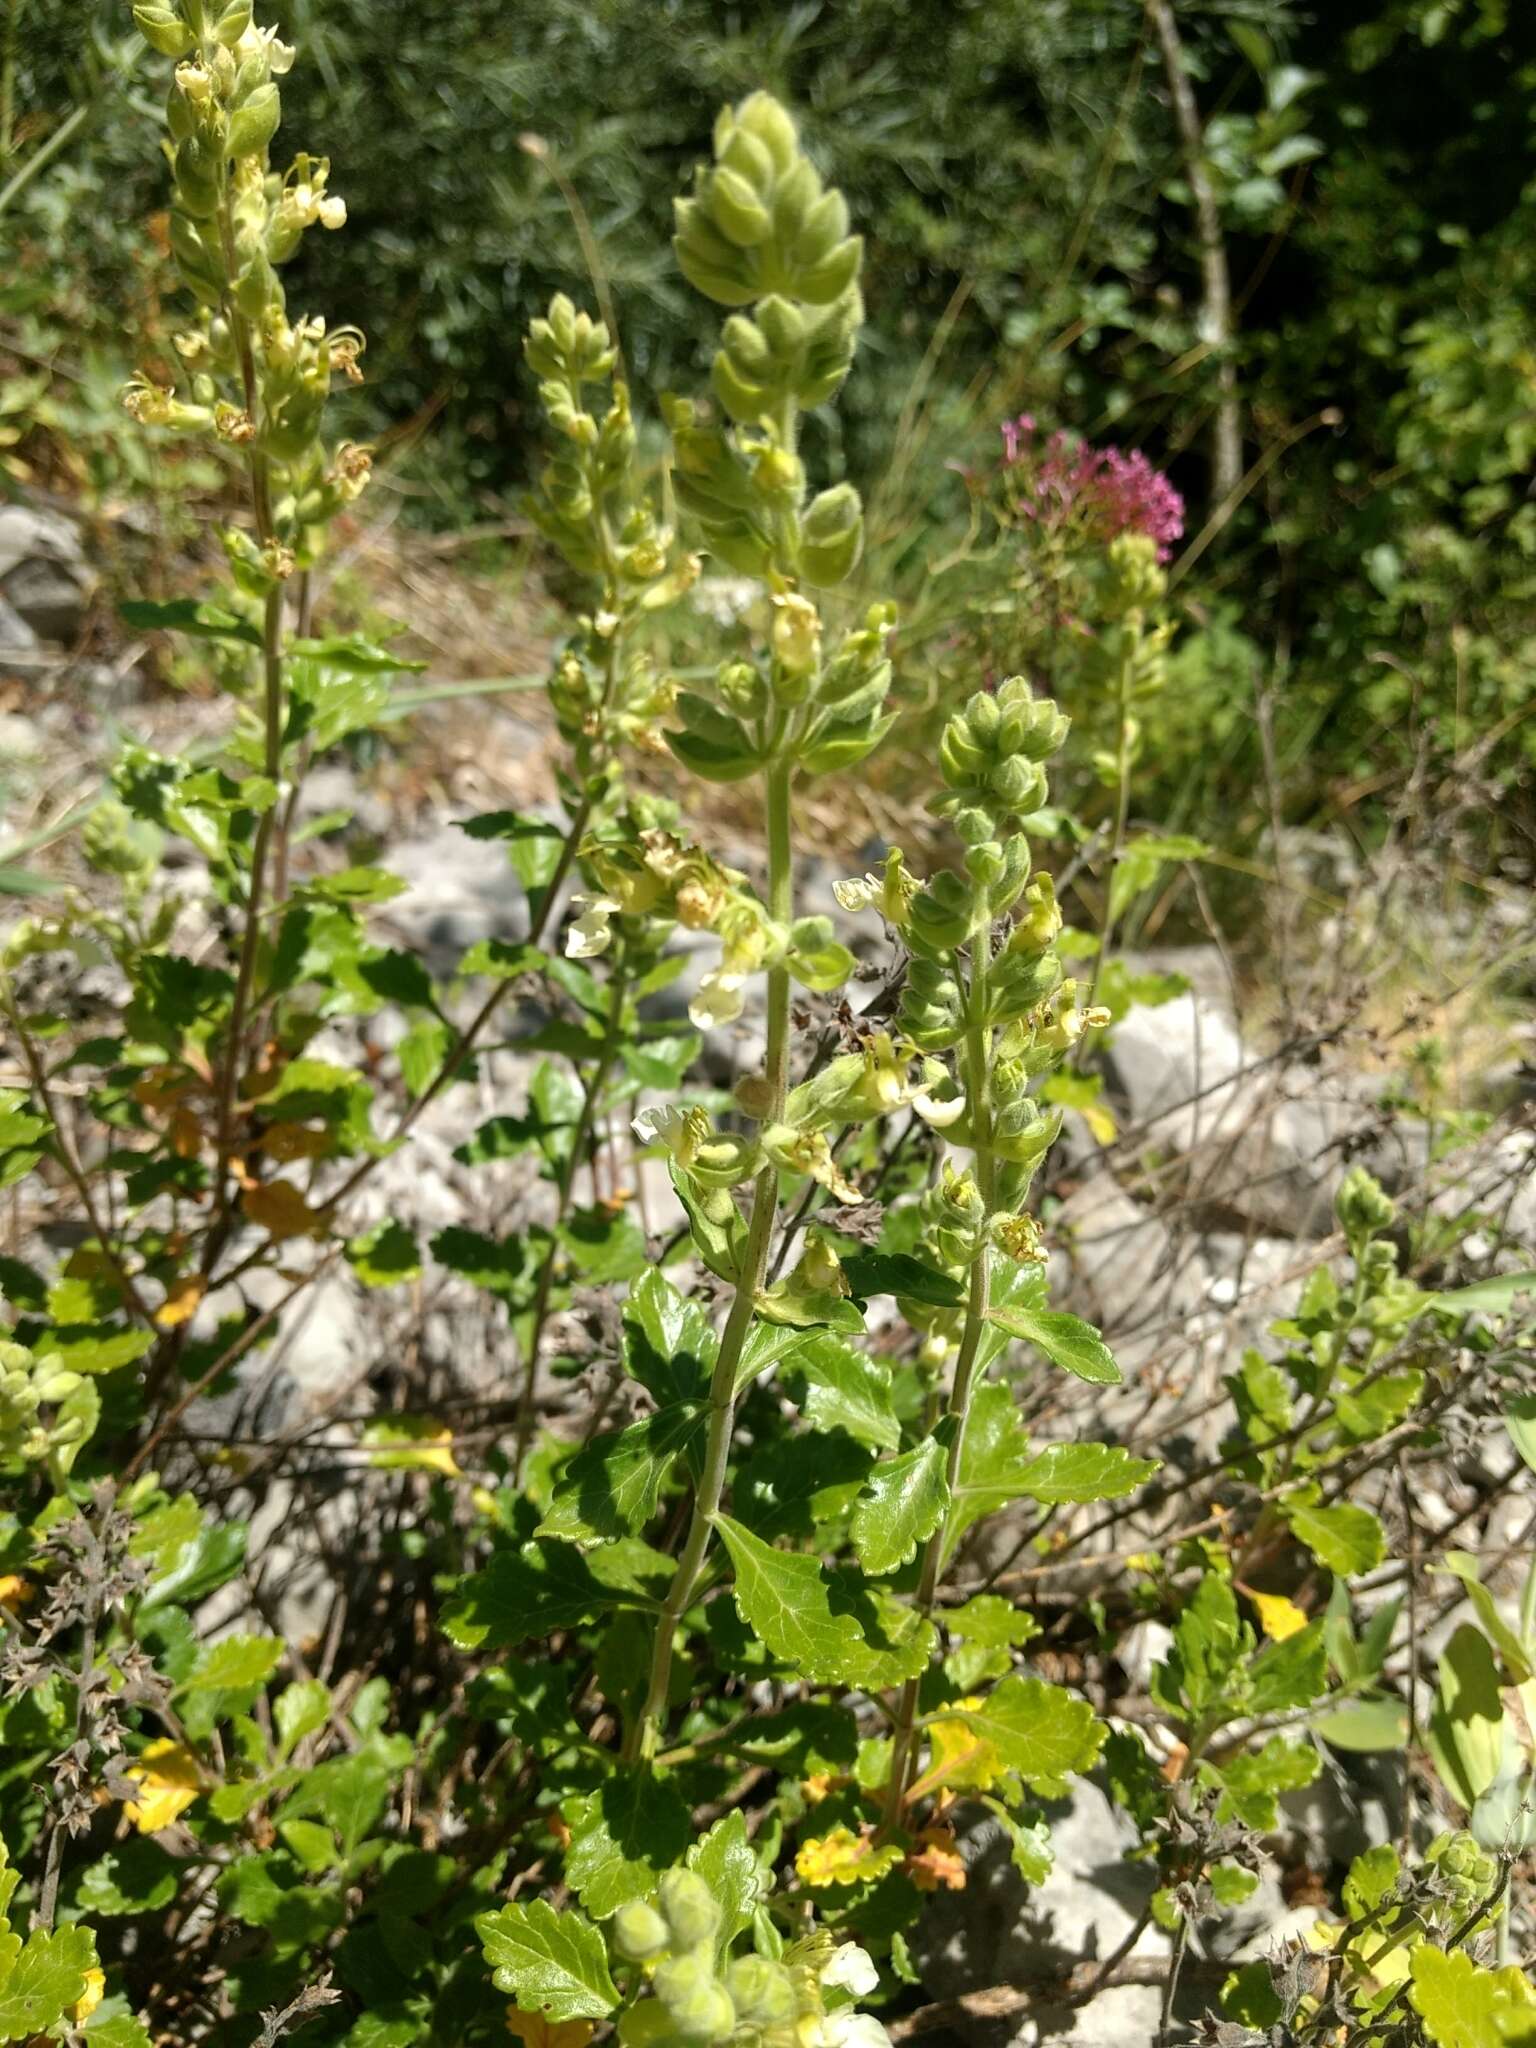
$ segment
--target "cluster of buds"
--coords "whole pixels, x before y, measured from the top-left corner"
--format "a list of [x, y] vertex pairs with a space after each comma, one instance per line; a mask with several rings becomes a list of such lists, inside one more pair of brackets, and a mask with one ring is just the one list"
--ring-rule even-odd
[[1103, 782], [1116, 783], [1124, 767], [1135, 764], [1142, 734], [1138, 710], [1161, 693], [1167, 683], [1167, 651], [1174, 634], [1174, 623], [1161, 609], [1167, 593], [1167, 577], [1153, 539], [1142, 533], [1123, 533], [1096, 560], [1093, 580], [1097, 628], [1083, 644], [1084, 688], [1105, 693], [1120, 705], [1125, 727], [1122, 746], [1094, 755], [1094, 766]]
[[1488, 1899], [1499, 1879], [1499, 1859], [1479, 1845], [1474, 1836], [1465, 1830], [1439, 1833], [1428, 1845], [1423, 1859], [1444, 1908], [1438, 1917], [1447, 1924], [1458, 1923]]
[[694, 557], [675, 558], [672, 532], [661, 521], [637, 467], [637, 439], [627, 385], [616, 375], [618, 352], [607, 327], [558, 293], [544, 318], [533, 320], [524, 344], [525, 360], [539, 380], [539, 400], [559, 450], [545, 468], [527, 509], [542, 533], [577, 572], [604, 580], [615, 603], [632, 596], [641, 609], [654, 610], [673, 602], [697, 577], [699, 565]]
[[743, 781], [776, 760], [788, 760], [810, 776], [845, 771], [864, 758], [888, 732], [894, 716], [884, 710], [892, 673], [888, 647], [895, 611], [885, 602], [872, 605], [861, 624], [843, 634], [829, 657], [824, 654], [821, 616], [814, 602], [798, 592], [775, 593], [768, 659], [762, 665], [743, 659], [726, 662], [718, 671], [713, 695], [692, 691], [679, 692], [675, 708], [683, 724], [666, 735], [668, 745], [684, 765], [703, 779], [718, 782]]
[[[175, 183], [170, 238], [179, 278], [203, 311], [200, 323], [174, 339], [190, 385], [190, 398], [140, 375], [124, 391], [124, 407], [142, 424], [210, 434], [221, 443], [281, 468], [285, 488], [270, 509], [273, 524], [293, 547], [358, 497], [372, 471], [368, 451], [347, 444], [330, 456], [321, 443], [322, 418], [335, 376], [358, 382], [364, 337], [354, 326], [331, 327], [320, 317], [290, 318], [277, 269], [293, 257], [309, 229], [338, 230], [348, 218], [344, 200], [329, 190], [330, 162], [301, 153], [282, 177], [268, 167], [269, 149], [282, 116], [278, 80], [290, 69], [295, 52], [252, 21], [251, 0], [147, 0], [133, 11], [136, 24], [154, 49], [177, 60], [166, 108]], [[268, 588], [281, 563], [255, 579]]]
[[0, 1341], [0, 1466], [39, 1463], [60, 1458], [88, 1437], [91, 1419], [85, 1412], [70, 1412], [70, 1398], [85, 1385], [80, 1374], [64, 1369], [55, 1357], [41, 1357], [21, 1345]]
[[702, 1877], [689, 1870], [673, 1870], [663, 1878], [654, 1903], [630, 1902], [613, 1917], [611, 1943], [619, 1960], [643, 1971], [648, 1990], [619, 2017], [617, 2033], [625, 2048], [789, 2048], [887, 2048], [888, 2036], [878, 2020], [851, 2010], [853, 2002], [876, 1988], [877, 1974], [868, 1956], [853, 1944], [836, 1945], [820, 1930], [773, 1958], [752, 1954], [728, 1960], [721, 1952], [721, 1906]]
[[[908, 1107], [933, 1129], [946, 1130], [960, 1119], [965, 1109], [942, 1062], [918, 1056], [912, 1046], [886, 1032], [874, 1032], [853, 1052], [840, 1055], [787, 1095], [781, 1115], [773, 1116], [760, 1079], [748, 1077], [736, 1085], [736, 1106], [746, 1117], [761, 1122], [757, 1137], [717, 1132], [702, 1109], [647, 1108], [633, 1126], [645, 1143], [664, 1146], [675, 1173], [701, 1194], [738, 1185], [754, 1176], [766, 1158], [781, 1169], [813, 1178], [842, 1203], [856, 1203], [862, 1195], [836, 1162], [832, 1136]], [[828, 1267], [819, 1275], [816, 1292], [842, 1292], [840, 1277]]]
[[[1051, 876], [1033, 874], [1025, 825], [1047, 802], [1046, 760], [1063, 744], [1069, 723], [1050, 700], [1034, 697], [1023, 677], [1012, 677], [995, 694], [977, 693], [947, 721], [939, 747], [944, 789], [934, 807], [949, 818], [963, 849], [961, 865], [923, 880], [913, 875], [899, 849], [892, 849], [882, 870], [835, 886], [846, 910], [876, 909], [909, 950], [908, 971], [896, 1018], [903, 1041], [924, 1063], [924, 1091], [944, 1112], [935, 1122], [949, 1143], [988, 1155], [988, 1193], [977, 1174], [947, 1165], [925, 1199], [923, 1248], [931, 1261], [958, 1275], [992, 1247], [1019, 1263], [1039, 1263], [1042, 1252], [1038, 1228], [1022, 1209], [1034, 1176], [1059, 1131], [1060, 1112], [1040, 1104], [1035, 1084], [1064, 1060], [1086, 1028], [1108, 1022], [1108, 1012], [1085, 1004], [1054, 947], [1063, 923]], [[956, 1082], [936, 1079], [946, 1071], [939, 1058], [979, 1031], [987, 1034], [986, 1114]], [[941, 1338], [952, 1333], [957, 1312], [913, 1302], [902, 1305], [914, 1324]], [[987, 970], [978, 975], [966, 961], [982, 944]]]
[[863, 242], [848, 233], [848, 209], [840, 192], [827, 190], [800, 145], [793, 119], [771, 95], [758, 91], [716, 120], [713, 166], [699, 168], [692, 197], [678, 201], [674, 245], [683, 274], [708, 298], [736, 310], [726, 321], [711, 373], [715, 399], [739, 432], [734, 440], [682, 400], [671, 406], [679, 499], [698, 519], [712, 552], [741, 572], [779, 582], [838, 583], [850, 573], [862, 548], [862, 511], [857, 494], [844, 484], [807, 501], [806, 473], [795, 449], [794, 414], [832, 398], [849, 370], [864, 312], [858, 284]]
[[742, 1012], [748, 979], [782, 962], [799, 985], [822, 994], [841, 986], [854, 966], [852, 953], [835, 940], [830, 918], [802, 917], [785, 926], [774, 922], [740, 871], [725, 867], [696, 845], [682, 841], [669, 826], [640, 826], [632, 815], [629, 830], [589, 840], [583, 849], [584, 865], [598, 886], [573, 900], [576, 915], [567, 932], [566, 951], [573, 958], [591, 958], [606, 952], [613, 942], [616, 919], [630, 920], [629, 930], [644, 924], [652, 947], [663, 943], [676, 927], [714, 934], [722, 943], [719, 960], [703, 977], [689, 1007], [690, 1020], [701, 1030], [734, 1022]]

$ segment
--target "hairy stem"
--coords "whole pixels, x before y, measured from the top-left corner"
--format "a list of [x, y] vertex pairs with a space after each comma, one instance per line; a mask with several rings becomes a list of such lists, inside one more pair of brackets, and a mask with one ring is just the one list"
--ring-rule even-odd
[[[215, 1197], [220, 1220], [232, 1206], [228, 1178], [234, 1135], [234, 1112], [259, 946], [268, 857], [282, 804], [281, 778], [284, 711], [283, 675], [284, 593], [278, 582], [265, 599], [262, 637], [264, 773], [277, 786], [275, 796], [258, 821], [253, 847], [237, 976], [218, 1091]], [[237, 269], [232, 203], [227, 174], [219, 215], [226, 284], [224, 307], [239, 362], [246, 411], [256, 438], [250, 442], [249, 471], [254, 525], [258, 542], [264, 546], [274, 540], [269, 457], [260, 447], [260, 389], [250, 324], [234, 297]]]
[[[777, 1168], [765, 1164], [754, 1183], [750, 1221], [742, 1267], [711, 1376], [709, 1420], [702, 1471], [683, 1548], [657, 1625], [649, 1678], [642, 1707], [628, 1731], [624, 1754], [627, 1762], [652, 1758], [659, 1744], [667, 1707], [675, 1634], [696, 1590], [724, 1490], [736, 1409], [738, 1367], [766, 1273], [778, 1201]], [[768, 770], [766, 780], [770, 915], [786, 928], [794, 916], [789, 763], [781, 758]], [[787, 968], [781, 964], [770, 969], [767, 980], [767, 1040], [766, 1075], [771, 1097], [764, 1122], [780, 1117], [787, 1092], [790, 985]]]
[[[991, 1091], [992, 1031], [987, 1019], [991, 948], [990, 919], [984, 912], [972, 949], [965, 1043], [966, 1081], [977, 1182], [989, 1221], [995, 1203], [995, 1166], [991, 1141]], [[964, 1323], [945, 1412], [956, 1420], [946, 1466], [946, 1480], [952, 1494], [958, 1482], [978, 1355], [989, 1306], [991, 1251], [984, 1241], [972, 1265]], [[882, 1826], [888, 1830], [898, 1826], [915, 1772], [918, 1753], [917, 1717], [921, 1679], [913, 1678], [903, 1687], [896, 1712], [891, 1763]], [[916, 1603], [924, 1619], [931, 1619], [937, 1603], [946, 1549], [947, 1516], [926, 1544]]]
[[[1131, 778], [1132, 725], [1130, 708], [1135, 656], [1129, 648], [1121, 657], [1117, 681], [1116, 813], [1107, 869], [1108, 877], [1104, 920], [1089, 990], [1088, 1007], [1095, 1002], [1102, 972], [1110, 954], [1116, 922], [1115, 897], [1116, 878], [1128, 835]], [[1075, 1050], [1074, 1062], [1080, 1069], [1089, 1035], [1084, 1033]]]

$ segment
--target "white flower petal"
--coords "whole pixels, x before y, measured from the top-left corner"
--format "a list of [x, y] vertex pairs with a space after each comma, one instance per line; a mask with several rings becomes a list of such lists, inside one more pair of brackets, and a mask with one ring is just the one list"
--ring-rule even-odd
[[820, 1980], [824, 1985], [845, 1989], [856, 1998], [866, 1997], [878, 1986], [878, 1971], [870, 1956], [857, 1943], [847, 1942], [835, 1949], [820, 1973]]
[[643, 1144], [662, 1143], [672, 1148], [687, 1126], [687, 1113], [673, 1105], [657, 1105], [643, 1109], [632, 1121], [632, 1129]]
[[890, 2037], [882, 2024], [873, 2015], [848, 2012], [828, 2015], [822, 2022], [821, 2041], [824, 2048], [891, 2048]]
[[589, 898], [577, 896], [571, 906], [580, 910], [567, 933], [565, 950], [568, 957], [579, 959], [595, 957], [607, 950], [612, 938], [610, 919], [621, 907], [616, 900], [604, 897]]
[[746, 980], [746, 975], [721, 970], [705, 977], [689, 1006], [689, 1017], [696, 1027], [704, 1030], [735, 1021], [741, 1015], [744, 1005], [741, 992]]
[[912, 1107], [918, 1116], [932, 1128], [941, 1130], [955, 1124], [965, 1112], [966, 1104], [964, 1096], [941, 1102], [923, 1090], [912, 1098]]

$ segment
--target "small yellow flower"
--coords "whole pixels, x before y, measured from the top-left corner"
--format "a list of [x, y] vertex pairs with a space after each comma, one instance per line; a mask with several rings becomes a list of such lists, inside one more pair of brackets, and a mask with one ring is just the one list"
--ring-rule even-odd
[[102, 2002], [105, 1989], [105, 1976], [101, 1968], [90, 1968], [85, 1973], [84, 1988], [80, 1997], [69, 2010], [72, 2023], [78, 2027], [91, 2015]]
[[167, 1827], [202, 1794], [202, 1778], [197, 1759], [188, 1748], [169, 1739], [160, 1739], [148, 1744], [137, 1762], [124, 1773], [142, 1788], [139, 1796], [125, 1806], [126, 1817], [142, 1834], [154, 1834]]
[[805, 1885], [817, 1888], [833, 1885], [850, 1885], [878, 1879], [903, 1858], [901, 1851], [894, 1843], [877, 1849], [871, 1830], [856, 1836], [847, 1826], [838, 1826], [825, 1837], [805, 1842], [797, 1852], [795, 1866], [797, 1874]]
[[0, 1574], [0, 1608], [15, 1614], [32, 1600], [35, 1590], [29, 1581], [19, 1573]]
[[1249, 1591], [1247, 1596], [1253, 1603], [1265, 1634], [1275, 1641], [1283, 1641], [1308, 1627], [1307, 1615], [1287, 1596]]

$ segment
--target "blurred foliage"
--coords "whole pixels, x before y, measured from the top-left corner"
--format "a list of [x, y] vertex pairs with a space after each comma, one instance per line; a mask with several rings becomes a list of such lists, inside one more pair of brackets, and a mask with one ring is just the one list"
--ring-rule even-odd
[[[370, 377], [391, 411], [368, 421], [424, 518], [447, 524], [523, 481], [533, 395], [512, 338], [555, 289], [591, 301], [559, 184], [522, 144], [539, 134], [589, 210], [639, 393], [692, 382], [707, 359], [706, 316], [655, 252], [677, 190], [723, 102], [761, 83], [804, 108], [807, 143], [871, 231], [866, 274], [871, 321], [849, 406], [810, 425], [817, 463], [874, 483], [875, 567], [923, 607], [930, 570], [963, 543], [969, 496], [951, 468], [995, 462], [997, 422], [1027, 406], [1046, 423], [1149, 452], [1189, 499], [1191, 538], [1210, 516], [1207, 452], [1220, 362], [1203, 331], [1200, 253], [1162, 55], [1136, 0], [855, 1], [551, 0], [534, 10], [463, 0], [289, 0], [277, 11], [314, 57], [292, 94], [295, 120], [324, 129], [357, 232], [325, 275], [325, 312], [362, 321], [376, 337]], [[1505, 0], [1182, 0], [1176, 11], [1231, 274], [1245, 462], [1260, 471], [1233, 516], [1175, 584], [1188, 629], [1155, 754], [1168, 778], [1157, 794], [1194, 824], [1251, 795], [1253, 832], [1267, 819], [1254, 705], [1272, 699], [1277, 760], [1313, 811], [1401, 768], [1424, 741], [1446, 752], [1492, 737], [1484, 766], [1502, 786], [1529, 770], [1536, 742], [1527, 712], [1536, 639], [1536, 508], [1531, 505], [1536, 48]], [[0, 313], [29, 356], [17, 369], [86, 379], [63, 434], [95, 481], [129, 487], [94, 364], [154, 310], [153, 174], [127, 138], [139, 118], [110, 56], [117, 9], [83, 10], [72, 0], [14, 0], [13, 135], [44, 135], [87, 96], [90, 117], [0, 222], [10, 249]], [[0, 376], [0, 437], [27, 398]]]

